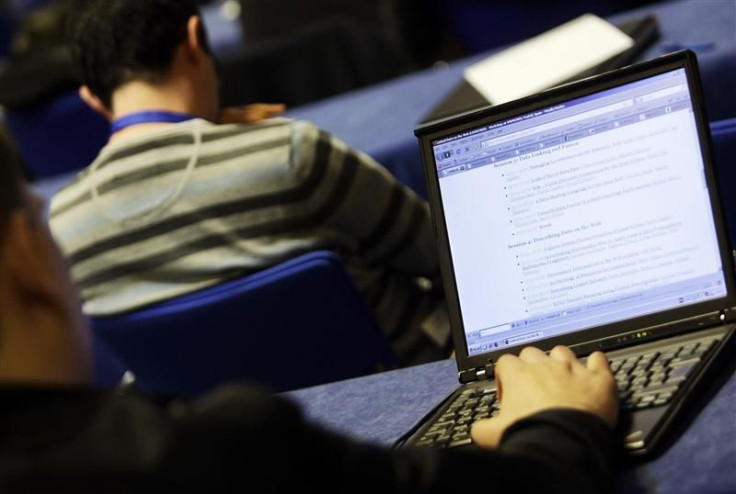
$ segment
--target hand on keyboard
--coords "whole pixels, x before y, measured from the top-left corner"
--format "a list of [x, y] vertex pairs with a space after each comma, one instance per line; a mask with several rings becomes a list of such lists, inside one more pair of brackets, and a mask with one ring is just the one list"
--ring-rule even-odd
[[519, 356], [505, 355], [499, 359], [495, 369], [495, 375], [498, 387], [498, 397], [501, 402], [501, 410], [495, 417], [477, 421], [472, 427], [472, 437], [475, 443], [482, 447], [493, 448], [497, 446], [505, 430], [516, 421], [546, 409], [557, 408], [572, 408], [595, 414], [613, 428], [618, 420], [618, 393], [616, 384], [607, 359], [601, 352], [594, 352], [583, 365], [568, 347], [557, 346], [547, 355], [539, 349], [531, 347], [525, 348]]

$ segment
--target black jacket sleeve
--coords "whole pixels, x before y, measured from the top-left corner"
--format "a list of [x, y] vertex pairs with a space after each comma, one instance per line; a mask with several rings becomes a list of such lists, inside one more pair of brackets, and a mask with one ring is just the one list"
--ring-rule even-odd
[[413, 449], [390, 451], [382, 447], [351, 441], [309, 424], [302, 419], [296, 407], [278, 397], [262, 395], [246, 388], [229, 388], [211, 397], [180, 419], [167, 456], [168, 477], [182, 488], [199, 484], [206, 490], [219, 491], [242, 490], [258, 485], [268, 485], [271, 492], [309, 491], [330, 492], [456, 492], [461, 489], [479, 489], [497, 492], [557, 492], [576, 493], [607, 492], [611, 487], [614, 452], [613, 434], [597, 417], [574, 410], [550, 410], [520, 421], [507, 431], [498, 450], [437, 451]]
[[0, 439], [0, 492], [98, 493], [235, 492], [319, 492], [382, 493], [459, 492], [470, 488], [487, 492], [601, 492], [610, 486], [613, 444], [612, 434], [598, 419], [577, 411], [555, 410], [537, 414], [518, 423], [507, 431], [498, 450], [445, 451], [410, 449], [396, 451], [350, 440], [309, 424], [294, 405], [277, 396], [244, 386], [228, 386], [197, 402], [173, 401], [162, 407], [136, 397], [79, 393], [47, 395], [31, 394], [24, 407], [15, 398], [11, 430]]

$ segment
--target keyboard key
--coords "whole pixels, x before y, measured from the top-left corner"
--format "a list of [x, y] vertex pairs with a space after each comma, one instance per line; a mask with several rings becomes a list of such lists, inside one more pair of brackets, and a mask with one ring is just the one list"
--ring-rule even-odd
[[627, 375], [628, 374], [634, 369], [635, 365], [635, 363], [626, 363], [620, 367], [619, 372]]
[[686, 380], [687, 380], [687, 376], [672, 376], [667, 378], [664, 382], [664, 384], [673, 386], [677, 385], [677, 386]]
[[653, 352], [642, 355], [637, 365], [645, 365], [649, 366], [652, 363], [659, 357], [660, 353], [655, 351], [656, 352]]
[[636, 393], [642, 390], [646, 387], [646, 383], [644, 382], [640, 382], [638, 383], [632, 383], [628, 388], [631, 392]]
[[664, 384], [665, 377], [664, 376], [654, 379], [655, 378], [650, 379], [647, 385], [648, 386], [659, 386]]
[[450, 442], [451, 438], [452, 437], [448, 434], [437, 437], [435, 440], [436, 443], [441, 444], [446, 444]]
[[670, 399], [658, 398], [651, 404], [654, 406], [662, 406], [667, 404], [670, 400]]
[[668, 375], [669, 378], [676, 377], [686, 377], [693, 371], [700, 360], [691, 360], [676, 366], [673, 366]]
[[682, 366], [680, 365], [694, 365], [698, 363], [701, 359], [700, 357], [694, 357], [676, 357], [671, 360], [668, 367]]
[[663, 380], [666, 376], [666, 369], [662, 369], [657, 371], [650, 374], [650, 381], [653, 380]]
[[639, 410], [640, 409], [644, 409], [649, 408], [652, 406], [652, 402], [645, 402], [641, 401], [636, 404], [635, 409]]
[[461, 432], [454, 434], [452, 437], [452, 442], [459, 441], [470, 438], [470, 436], [469, 432]]
[[469, 424], [460, 425], [455, 428], [452, 435], [453, 437], [457, 436], [468, 435], [470, 432], [471, 426], [470, 422]]
[[715, 346], [718, 341], [718, 339], [712, 339], [707, 341], [701, 342], [699, 349], [703, 351], [704, 353], [708, 351]]
[[628, 376], [616, 376], [616, 380], [619, 386], [623, 388], [627, 387], [630, 383], [632, 379]]
[[471, 438], [467, 438], [467, 439], [458, 440], [451, 443], [447, 446], [450, 448], [466, 445], [468, 445], [472, 443], [472, 439]]
[[432, 425], [432, 429], [444, 430], [450, 427], [454, 424], [454, 420], [452, 421], [447, 420], [449, 421], [436, 422], [436, 423]]
[[669, 402], [672, 398], [674, 396], [674, 392], [669, 392], [665, 393], [661, 393], [657, 395], [657, 400], [654, 401], [666, 400], [665, 401], [665, 402]]
[[684, 346], [680, 349], [677, 355], [678, 356], [679, 356], [693, 352], [699, 344], [700, 343], [696, 342]]
[[675, 386], [667, 386], [665, 387], [649, 387], [633, 393], [632, 398], [633, 399], [637, 400], [646, 395], [673, 394], [679, 389]]

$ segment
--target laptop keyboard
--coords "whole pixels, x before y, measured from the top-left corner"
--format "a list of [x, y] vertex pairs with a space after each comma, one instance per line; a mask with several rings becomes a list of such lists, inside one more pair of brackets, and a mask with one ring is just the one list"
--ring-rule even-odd
[[[610, 359], [610, 364], [619, 388], [621, 409], [625, 411], [639, 410], [667, 405], [672, 399], [681, 385], [690, 375], [702, 358], [717, 342], [716, 338], [710, 337], [680, 345], [675, 345], [649, 352]], [[473, 421], [494, 416], [499, 412], [499, 404], [496, 398], [496, 390], [489, 388], [469, 388], [462, 391], [456, 398], [424, 433], [414, 445], [418, 447], [450, 448], [471, 444], [470, 429]]]
[[499, 405], [496, 399], [496, 390], [489, 388], [470, 388], [461, 392], [434, 424], [429, 427], [415, 445], [429, 447], [456, 447], [471, 444], [470, 430], [472, 423], [479, 419], [492, 417], [498, 413]]
[[619, 387], [621, 408], [627, 411], [650, 408], [665, 405], [669, 403], [681, 384], [687, 379], [705, 354], [717, 341], [711, 338], [679, 346], [667, 347], [661, 350], [623, 358], [615, 358], [611, 360], [611, 367]]

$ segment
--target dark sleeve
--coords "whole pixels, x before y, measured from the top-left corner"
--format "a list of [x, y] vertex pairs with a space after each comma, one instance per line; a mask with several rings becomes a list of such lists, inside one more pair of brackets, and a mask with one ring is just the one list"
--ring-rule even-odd
[[546, 410], [516, 423], [505, 432], [499, 450], [508, 457], [524, 457], [527, 461], [536, 462], [543, 466], [540, 472], [541, 477], [549, 475], [549, 481], [567, 485], [572, 489], [567, 492], [608, 492], [612, 489], [614, 466], [618, 455], [613, 431], [599, 418], [585, 412], [569, 409]]
[[490, 489], [496, 492], [604, 492], [610, 484], [613, 444], [612, 435], [598, 419], [580, 412], [567, 410], [548, 411], [519, 422], [506, 433], [499, 450], [440, 451], [418, 450], [390, 451], [384, 448], [349, 440], [305, 423], [297, 408], [282, 399], [242, 387], [232, 387], [220, 391], [190, 409], [178, 413], [165, 456], [167, 484], [203, 492], [244, 491], [259, 485], [267, 486], [263, 492], [288, 492], [296, 490], [310, 492], [450, 492], [465, 488]]

